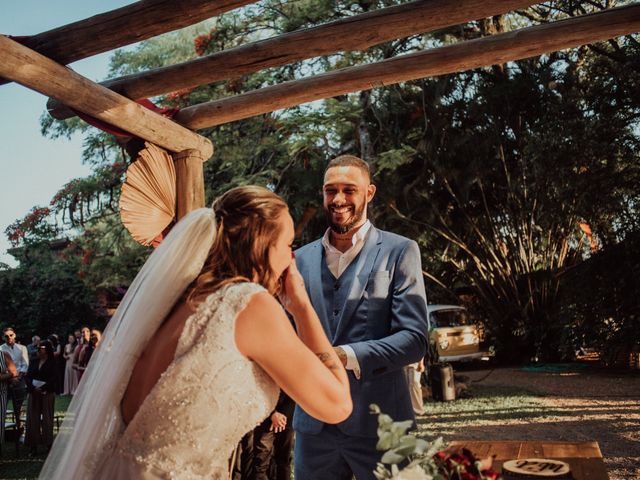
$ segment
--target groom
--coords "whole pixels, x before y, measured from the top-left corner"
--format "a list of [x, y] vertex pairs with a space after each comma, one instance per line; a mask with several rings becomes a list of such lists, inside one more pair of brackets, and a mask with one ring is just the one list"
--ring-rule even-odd
[[324, 424], [297, 407], [294, 418], [294, 428], [297, 432], [295, 447], [295, 477], [300, 480], [351, 480], [353, 475], [359, 480], [374, 479], [373, 472], [381, 456], [375, 447], [377, 440], [377, 417], [369, 413], [369, 405], [375, 403], [396, 421], [415, 418], [402, 367], [421, 360], [426, 353], [427, 307], [419, 250], [415, 241], [375, 228], [367, 219], [367, 205], [373, 198], [377, 187], [371, 183], [369, 165], [358, 157], [346, 155], [332, 159], [324, 173], [323, 203], [329, 225], [324, 237], [296, 250], [296, 263], [304, 278], [309, 295], [327, 334], [348, 372], [353, 403], [353, 414], [339, 425]]

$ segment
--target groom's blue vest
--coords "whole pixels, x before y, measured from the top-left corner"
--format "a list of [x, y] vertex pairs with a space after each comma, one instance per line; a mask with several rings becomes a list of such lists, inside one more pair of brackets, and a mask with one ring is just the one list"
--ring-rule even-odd
[[352, 283], [354, 275], [356, 260], [352, 262], [337, 280], [329, 269], [324, 254], [323, 256], [321, 275], [322, 279], [323, 292], [326, 308], [326, 317], [328, 320], [330, 331], [326, 333], [330, 340], [334, 338], [337, 330], [338, 324], [343, 312]]

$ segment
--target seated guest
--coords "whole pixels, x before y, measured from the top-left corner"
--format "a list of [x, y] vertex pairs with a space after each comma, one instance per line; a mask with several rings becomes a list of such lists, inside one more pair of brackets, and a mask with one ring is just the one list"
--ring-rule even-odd
[[27, 389], [29, 393], [27, 411], [25, 444], [29, 446], [32, 454], [37, 454], [37, 445], [42, 444], [49, 450], [53, 442], [53, 429], [55, 394], [55, 389], [58, 381], [56, 364], [54, 358], [54, 349], [51, 341], [45, 340], [40, 343], [38, 349], [38, 361], [30, 365], [26, 378], [27, 384]]

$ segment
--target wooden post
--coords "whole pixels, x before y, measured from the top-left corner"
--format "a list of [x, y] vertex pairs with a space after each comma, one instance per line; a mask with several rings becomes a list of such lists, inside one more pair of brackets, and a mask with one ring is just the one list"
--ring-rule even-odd
[[175, 163], [176, 175], [176, 220], [179, 220], [192, 210], [204, 207], [204, 183], [203, 162], [206, 160], [197, 149], [188, 149], [172, 155]]

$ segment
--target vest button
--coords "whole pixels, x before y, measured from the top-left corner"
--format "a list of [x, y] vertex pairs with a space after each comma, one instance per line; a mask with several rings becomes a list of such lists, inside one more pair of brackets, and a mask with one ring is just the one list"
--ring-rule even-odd
[[340, 311], [336, 309], [336, 310], [333, 311], [333, 315], [336, 316], [340, 313]]
[[333, 287], [335, 289], [333, 290], [338, 290], [339, 288], [339, 284], [337, 283], [335, 283]]

